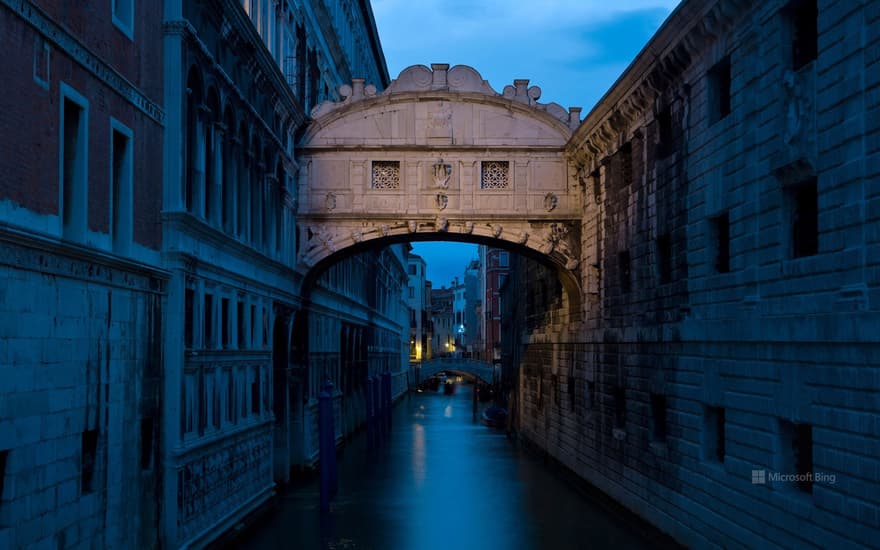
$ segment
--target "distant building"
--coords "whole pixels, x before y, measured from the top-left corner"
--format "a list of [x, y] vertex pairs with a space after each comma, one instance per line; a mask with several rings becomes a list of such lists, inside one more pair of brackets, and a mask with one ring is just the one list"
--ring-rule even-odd
[[465, 294], [465, 285], [456, 277], [453, 281], [450, 289], [453, 294], [453, 315], [455, 348], [454, 352], [459, 355], [466, 351], [466, 344], [469, 336], [467, 331], [466, 320], [467, 303]]
[[483, 336], [482, 311], [483, 299], [481, 279], [481, 265], [479, 259], [474, 259], [466, 267], [464, 275], [465, 297], [464, 325], [467, 329], [466, 337], [463, 341], [465, 347], [464, 351], [469, 355], [476, 356], [483, 350]]
[[431, 316], [433, 329], [432, 346], [434, 356], [444, 356], [448, 354], [452, 354], [455, 350], [455, 333], [453, 309], [454, 294], [452, 289], [443, 288], [433, 289], [431, 299]]
[[502, 338], [501, 325], [501, 318], [502, 312], [500, 300], [500, 290], [510, 271], [510, 252], [501, 249], [484, 246], [479, 246], [480, 255], [482, 292], [483, 299], [482, 332], [484, 336], [484, 346], [481, 352], [481, 358], [487, 361], [494, 362], [499, 361], [501, 352], [500, 343]]
[[426, 281], [426, 262], [420, 256], [410, 253], [408, 259], [408, 300], [410, 320], [409, 324], [410, 344], [409, 353], [410, 361], [421, 361], [430, 358], [430, 337], [428, 311], [430, 297], [429, 288], [430, 283]]

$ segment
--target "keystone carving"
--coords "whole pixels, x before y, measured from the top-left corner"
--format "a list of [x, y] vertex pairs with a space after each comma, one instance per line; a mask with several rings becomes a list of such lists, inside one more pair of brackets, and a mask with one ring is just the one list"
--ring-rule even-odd
[[499, 224], [495, 224], [493, 227], [493, 233], [494, 237], [498, 238], [501, 234], [503, 230], [503, 227]]
[[446, 232], [448, 229], [448, 221], [445, 217], [441, 217], [436, 220], [435, 224], [438, 231], [442, 232]]
[[411, 233], [415, 233], [417, 230], [417, 223], [415, 220], [412, 220], [408, 221], [408, 228]]
[[465, 222], [465, 232], [469, 234], [473, 233], [474, 226], [474, 222], [470, 221]]

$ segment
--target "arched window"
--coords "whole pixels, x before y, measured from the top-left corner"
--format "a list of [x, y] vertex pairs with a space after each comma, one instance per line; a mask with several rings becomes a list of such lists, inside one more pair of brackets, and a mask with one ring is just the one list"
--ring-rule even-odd
[[248, 240], [250, 233], [249, 221], [250, 203], [250, 183], [251, 171], [250, 164], [251, 158], [250, 149], [249, 132], [243, 121], [239, 128], [238, 159], [237, 187], [238, 195], [237, 213], [238, 215], [238, 236], [243, 240]]
[[235, 143], [235, 117], [232, 109], [228, 104], [223, 115], [224, 137], [222, 146], [221, 209], [221, 225], [227, 233], [235, 234], [235, 194], [237, 154]]
[[257, 246], [261, 241], [261, 219], [262, 197], [262, 168], [261, 166], [262, 152], [258, 136], [255, 133], [252, 137], [251, 179], [250, 183], [251, 203], [250, 241], [252, 245]]
[[203, 208], [205, 216], [209, 223], [215, 223], [219, 216], [218, 215], [221, 183], [219, 178], [222, 172], [222, 155], [220, 154], [221, 132], [219, 125], [220, 121], [220, 107], [219, 100], [216, 90], [212, 87], [207, 91], [205, 126], [205, 190]]
[[203, 142], [199, 111], [202, 100], [202, 87], [201, 78], [196, 68], [192, 67], [187, 78], [186, 101], [185, 153], [184, 201], [186, 210], [192, 212], [195, 208], [203, 173], [203, 156], [200, 152]]

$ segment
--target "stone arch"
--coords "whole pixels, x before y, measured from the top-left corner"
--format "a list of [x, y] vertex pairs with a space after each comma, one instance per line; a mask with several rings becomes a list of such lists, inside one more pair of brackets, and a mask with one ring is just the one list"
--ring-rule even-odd
[[397, 231], [384, 236], [356, 241], [350, 241], [324, 254], [310, 266], [303, 281], [301, 293], [307, 298], [313, 286], [327, 268], [344, 258], [360, 253], [399, 243], [437, 240], [488, 245], [532, 258], [555, 272], [563, 289], [563, 307], [575, 320], [579, 318], [582, 300], [579, 270], [566, 267], [565, 256], [555, 254], [539, 247], [530, 247], [526, 243], [496, 238], [492, 235], [486, 235], [484, 231], [467, 234], [446, 232], [445, 233], [425, 231], [414, 234]]
[[339, 88], [340, 102], [324, 102], [311, 111], [313, 121], [299, 139], [298, 263], [308, 271], [343, 253], [394, 242], [441, 240], [477, 242], [532, 256], [557, 270], [573, 312], [580, 310], [582, 192], [576, 169], [565, 154], [566, 144], [580, 121], [580, 109], [563, 110], [558, 104], [540, 104], [541, 89], [523, 78], [506, 87], [497, 94], [475, 69], [462, 65], [409, 66], [381, 93], [360, 79]]

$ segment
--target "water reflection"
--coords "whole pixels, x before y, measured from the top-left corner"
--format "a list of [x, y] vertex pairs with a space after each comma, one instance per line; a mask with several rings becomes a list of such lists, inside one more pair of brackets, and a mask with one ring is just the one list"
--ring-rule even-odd
[[246, 533], [245, 548], [289, 548], [425, 550], [442, 549], [514, 550], [584, 548], [648, 548], [647, 544], [628, 531], [626, 526], [572, 489], [564, 480], [545, 468], [539, 460], [519, 450], [500, 432], [472, 422], [472, 387], [463, 385], [453, 396], [429, 392], [413, 394], [396, 407], [391, 440], [374, 452], [367, 449], [365, 433], [349, 443], [339, 461], [339, 491], [328, 518], [320, 518], [317, 482], [296, 489], [283, 496], [278, 511]]

